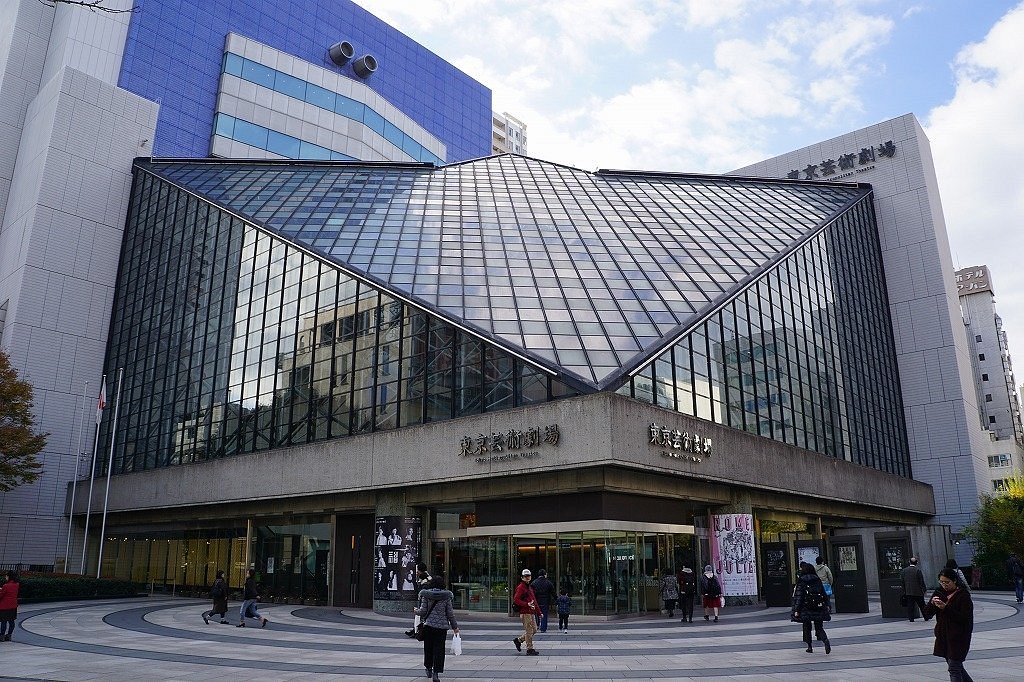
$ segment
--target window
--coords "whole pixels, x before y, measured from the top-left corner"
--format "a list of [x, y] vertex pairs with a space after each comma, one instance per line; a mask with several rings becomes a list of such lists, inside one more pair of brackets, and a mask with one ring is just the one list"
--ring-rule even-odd
[[992, 394], [986, 394], [985, 397], [985, 402], [992, 402]]
[[980, 361], [984, 361], [985, 359], [985, 354], [982, 353], [978, 355], [979, 362]]
[[982, 336], [980, 335], [976, 335], [975, 338], [976, 342], [981, 343], [982, 341]]
[[989, 416], [989, 423], [991, 424], [995, 424], [996, 422], [996, 417], [994, 416]]
[[998, 455], [992, 455], [988, 457], [988, 464], [990, 468], [1007, 467], [1011, 465], [1011, 454], [1000, 454]]
[[334, 342], [335, 332], [335, 321], [320, 325], [320, 334], [319, 345], [323, 346], [332, 344]]
[[989, 380], [989, 376], [987, 373], [983, 373], [982, 376], [982, 381], [987, 381]]
[[1005, 492], [1008, 487], [1008, 479], [997, 479], [992, 481], [992, 487], [994, 492]]

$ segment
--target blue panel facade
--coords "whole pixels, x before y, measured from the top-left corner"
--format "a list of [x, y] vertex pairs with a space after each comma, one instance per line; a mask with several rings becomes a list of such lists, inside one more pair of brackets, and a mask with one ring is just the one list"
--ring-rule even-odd
[[[365, 83], [447, 145], [447, 162], [487, 156], [491, 149], [491, 90], [349, 0], [141, 0], [131, 20], [119, 82], [119, 86], [161, 104], [154, 150], [156, 156], [204, 157], [208, 154], [225, 37], [231, 31]], [[377, 72], [364, 82], [354, 75], [351, 64], [337, 68], [326, 55], [330, 44], [347, 39], [356, 48], [356, 57], [369, 53], [378, 58]]]

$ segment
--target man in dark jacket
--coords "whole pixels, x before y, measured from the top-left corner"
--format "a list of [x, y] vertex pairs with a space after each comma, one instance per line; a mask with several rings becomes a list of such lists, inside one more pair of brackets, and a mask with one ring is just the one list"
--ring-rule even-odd
[[933, 617], [931, 613], [925, 614], [925, 608], [924, 596], [926, 589], [923, 573], [918, 566], [918, 557], [911, 557], [909, 565], [903, 570], [901, 575], [903, 592], [906, 598], [906, 605], [909, 622], [915, 622], [916, 609], [920, 609], [923, 617], [927, 621]]
[[540, 569], [536, 580], [532, 582], [532, 588], [536, 597], [537, 603], [539, 609], [538, 620], [539, 631], [543, 633], [547, 630], [549, 608], [557, 597], [555, 585], [547, 577], [545, 569]]
[[256, 573], [254, 569], [249, 568], [243, 591], [243, 602], [240, 608], [240, 623], [235, 627], [245, 627], [245, 619], [247, 615], [260, 621], [262, 627], [266, 627], [268, 620], [259, 613], [257, 608], [258, 594], [255, 578]]
[[1015, 585], [1015, 594], [1017, 603], [1024, 603], [1024, 561], [1021, 560], [1016, 553], [1011, 553], [1006, 563], [1008, 575]]

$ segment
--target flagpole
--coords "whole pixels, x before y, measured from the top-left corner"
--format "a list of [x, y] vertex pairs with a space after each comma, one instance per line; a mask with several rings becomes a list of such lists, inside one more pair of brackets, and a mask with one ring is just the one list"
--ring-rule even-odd
[[120, 405], [120, 398], [123, 381], [123, 367], [119, 369], [118, 386], [115, 398], [114, 414], [111, 432], [111, 442], [107, 470], [106, 490], [105, 494], [102, 518], [101, 534], [99, 540], [99, 551], [97, 565], [97, 579], [100, 578], [108, 503], [110, 482], [112, 471], [116, 437], [117, 423]]
[[82, 396], [82, 402], [80, 412], [80, 420], [78, 438], [78, 443], [76, 453], [76, 467], [71, 499], [68, 524], [68, 532], [65, 555], [64, 570], [64, 574], [68, 573], [68, 565], [73, 525], [74, 507], [77, 484], [79, 478], [81, 459], [82, 454], [81, 450], [82, 436], [84, 428], [85, 405], [87, 400], [89, 382], [86, 380]]
[[92, 452], [90, 471], [90, 482], [82, 551], [79, 575], [85, 575], [85, 563], [87, 548], [89, 526], [91, 515], [91, 504], [93, 497], [93, 488], [95, 475], [96, 457], [98, 446], [100, 425], [103, 407], [105, 403], [105, 395], [106, 375], [104, 374], [102, 379], [101, 388], [97, 411], [97, 416], [95, 428], [94, 446]]

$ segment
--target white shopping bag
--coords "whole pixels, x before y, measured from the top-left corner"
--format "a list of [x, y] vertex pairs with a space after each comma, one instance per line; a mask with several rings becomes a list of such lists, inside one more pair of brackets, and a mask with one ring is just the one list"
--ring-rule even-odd
[[453, 655], [457, 656], [461, 655], [463, 650], [462, 645], [462, 639], [460, 634], [455, 634], [452, 639], [451, 652]]

